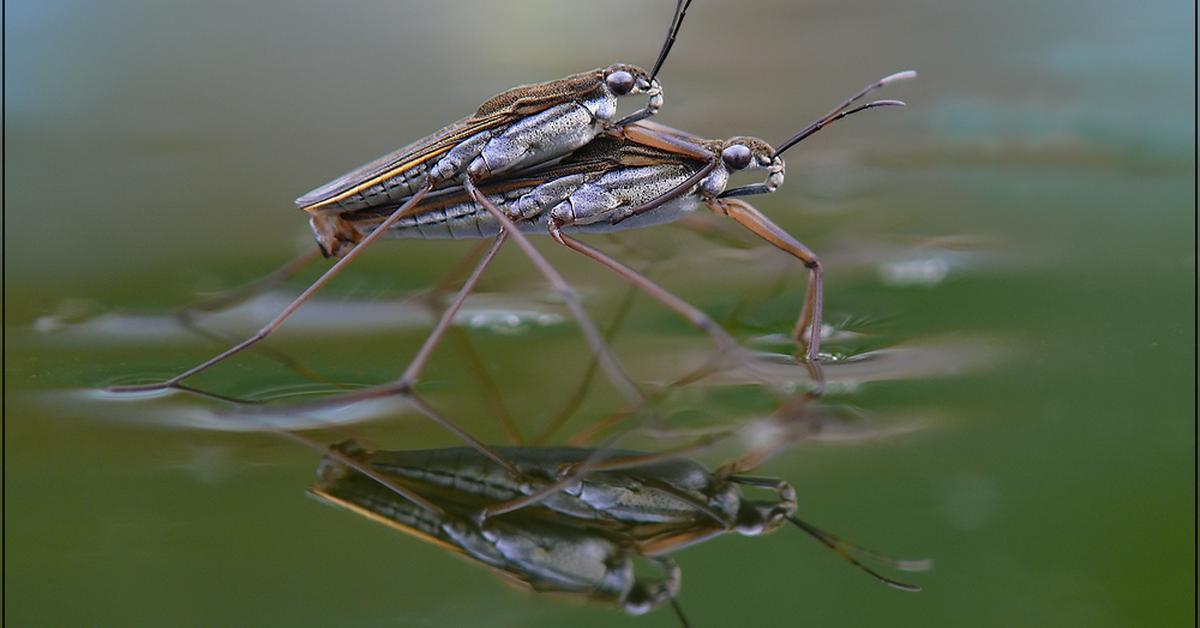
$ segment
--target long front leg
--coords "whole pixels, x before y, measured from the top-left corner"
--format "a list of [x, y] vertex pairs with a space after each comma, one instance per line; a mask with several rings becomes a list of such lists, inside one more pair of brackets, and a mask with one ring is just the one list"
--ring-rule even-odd
[[800, 342], [805, 342], [808, 329], [806, 359], [811, 362], [818, 359], [823, 307], [823, 276], [821, 263], [813, 252], [748, 203], [735, 197], [708, 201], [709, 207], [718, 213], [728, 216], [769, 243], [800, 260], [809, 270], [810, 278], [808, 290], [802, 311], [792, 335]]
[[311, 297], [327, 284], [384, 234], [413, 207], [417, 205], [431, 189], [428, 185], [419, 190], [344, 256], [315, 281], [279, 314], [253, 335], [223, 352], [167, 380], [152, 384], [111, 387], [112, 392], [133, 392], [158, 390], [170, 388], [195, 375], [260, 342], [272, 333]]
[[622, 133], [624, 138], [634, 142], [692, 158], [705, 164], [683, 182], [670, 190], [641, 205], [626, 210], [622, 216], [615, 219], [613, 225], [632, 217], [646, 213], [686, 194], [705, 179], [719, 165], [719, 160], [709, 151], [702, 146], [691, 141], [692, 136], [660, 132], [652, 128], [644, 128], [636, 124], [623, 128]]

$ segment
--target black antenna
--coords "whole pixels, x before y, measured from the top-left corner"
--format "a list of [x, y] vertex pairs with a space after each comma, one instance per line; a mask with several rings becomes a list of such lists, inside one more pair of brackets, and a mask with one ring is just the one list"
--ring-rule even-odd
[[932, 567], [932, 561], [927, 559], [917, 560], [896, 559], [848, 542], [833, 534], [820, 529], [793, 516], [788, 516], [789, 521], [838, 554], [844, 559], [884, 584], [903, 591], [914, 592], [922, 591], [920, 586], [897, 581], [884, 576], [867, 566], [854, 557], [853, 552], [875, 562], [905, 571], [926, 571]]
[[677, 0], [675, 13], [662, 48], [654, 65], [650, 77], [650, 81], [654, 80], [675, 42], [678, 33], [687, 10], [690, 5], [692, 0]]
[[877, 81], [867, 86], [854, 95], [844, 101], [823, 117], [817, 120], [781, 144], [775, 151], [774, 156], [778, 156], [791, 147], [835, 121], [858, 112], [877, 107], [892, 106], [904, 106], [903, 101], [893, 100], [884, 100], [876, 101], [854, 108], [850, 106], [875, 90], [897, 81], [913, 78], [918, 74], [914, 71], [909, 70], [892, 74]]

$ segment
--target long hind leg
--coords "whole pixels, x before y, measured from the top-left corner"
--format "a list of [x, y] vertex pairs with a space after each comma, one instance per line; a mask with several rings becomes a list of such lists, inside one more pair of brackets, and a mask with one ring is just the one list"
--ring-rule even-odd
[[556, 292], [565, 302], [580, 328], [593, 354], [597, 356], [603, 370], [628, 403], [640, 407], [644, 406], [645, 397], [628, 376], [611, 351], [600, 332], [583, 307], [577, 293], [554, 267], [537, 250], [515, 224], [480, 191], [471, 180], [466, 179], [463, 186], [475, 201], [487, 211], [501, 226], [503, 232], [509, 234], [530, 260], [550, 283]]
[[313, 295], [327, 284], [384, 234], [412, 208], [418, 204], [431, 189], [427, 186], [422, 188], [399, 207], [304, 291], [274, 318], [253, 335], [223, 352], [180, 373], [173, 377], [163, 381], [151, 384], [111, 387], [112, 392], [135, 392], [168, 389], [262, 341], [280, 326]]
[[414, 408], [516, 476], [520, 474], [514, 465], [457, 424], [439, 413], [414, 393], [413, 387], [462, 306], [477, 284], [484, 271], [494, 259], [507, 238], [507, 234], [499, 233], [488, 251], [480, 260], [450, 303], [446, 307], [435, 326], [401, 377], [387, 384], [336, 395], [311, 402], [284, 406], [261, 406], [242, 410], [241, 414], [269, 414], [282, 412], [297, 416], [316, 411], [342, 407], [365, 401], [394, 397], [402, 397], [410, 401]]

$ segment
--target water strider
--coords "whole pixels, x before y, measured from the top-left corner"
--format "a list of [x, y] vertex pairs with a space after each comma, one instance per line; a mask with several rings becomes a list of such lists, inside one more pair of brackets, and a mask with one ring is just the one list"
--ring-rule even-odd
[[[479, 186], [466, 182], [461, 191], [449, 190], [421, 205], [421, 211], [390, 226], [389, 237], [426, 239], [491, 237], [500, 234], [507, 218], [524, 233], [548, 233], [559, 243], [596, 260], [711, 332], [713, 324], [650, 282], [619, 262], [569, 236], [576, 233], [607, 233], [652, 226], [677, 220], [702, 204], [717, 213], [728, 216], [746, 229], [801, 261], [810, 270], [810, 287], [793, 335], [800, 341], [808, 340], [807, 360], [818, 360], [823, 294], [822, 268], [815, 254], [739, 197], [775, 192], [784, 180], [783, 152], [842, 117], [875, 107], [904, 105], [902, 101], [884, 100], [853, 106], [873, 90], [916, 75], [910, 70], [880, 78], [775, 148], [766, 142], [749, 136], [714, 141], [648, 121], [626, 126], [621, 138], [601, 137], [557, 164]], [[346, 217], [361, 234], [375, 230], [388, 209], [349, 213]], [[730, 175], [740, 171], [765, 170], [764, 182], [729, 188]]]
[[[425, 200], [420, 214], [388, 226], [391, 207], [362, 210], [346, 215], [362, 232], [377, 234], [383, 228], [396, 237], [495, 237], [493, 244], [472, 271], [402, 376], [393, 382], [286, 408], [289, 412], [300, 413], [395, 395], [407, 395], [416, 409], [455, 434], [518, 479], [522, 474], [516, 464], [443, 416], [413, 394], [412, 387], [479, 278], [509, 236], [528, 248], [523, 232], [548, 232], [555, 240], [605, 265], [713, 335], [725, 352], [736, 350], [736, 343], [706, 315], [624, 265], [567, 235], [576, 231], [613, 231], [655, 224], [679, 218], [702, 203], [726, 215], [778, 247], [806, 262], [813, 280], [797, 328], [798, 335], [809, 325], [819, 330], [822, 293], [820, 267], [814, 254], [737, 196], [773, 192], [784, 180], [784, 163], [780, 154], [834, 121], [868, 108], [904, 104], [890, 99], [853, 106], [867, 94], [894, 81], [913, 76], [912, 72], [898, 72], [867, 86], [775, 149], [758, 138], [738, 137], [727, 140], [708, 140], [663, 126], [634, 123], [625, 132], [637, 139], [601, 137], [559, 163], [514, 177], [491, 181], [479, 189], [470, 184], [441, 191]], [[743, 170], [765, 170], [765, 182], [728, 188], [731, 174]], [[554, 494], [549, 489], [520, 503], [521, 507]], [[818, 334], [813, 332], [809, 352], [815, 354]], [[820, 370], [814, 359], [807, 366]], [[634, 398], [635, 409], [645, 401]]]
[[[385, 227], [390, 238], [495, 238], [492, 248], [480, 259], [402, 376], [391, 383], [329, 398], [294, 408], [295, 412], [410, 392], [429, 358], [496, 252], [510, 236], [535, 256], [525, 233], [548, 233], [560, 244], [595, 260], [713, 336], [722, 357], [732, 354], [744, 358], [736, 342], [705, 314], [617, 260], [571, 237], [575, 233], [603, 233], [650, 226], [677, 220], [702, 204], [726, 216], [808, 266], [811, 284], [794, 333], [801, 339], [810, 328], [807, 367], [816, 370], [823, 297], [822, 269], [816, 255], [739, 197], [774, 192], [784, 180], [783, 152], [840, 118], [875, 107], [904, 105], [899, 100], [881, 100], [855, 106], [865, 95], [892, 82], [916, 76], [912, 71], [892, 74], [867, 86], [775, 148], [755, 137], [737, 137], [726, 140], [709, 140], [657, 124], [638, 122], [625, 127], [624, 137], [601, 137], [556, 164], [474, 186], [469, 180], [462, 186], [441, 190], [422, 201], [420, 212], [389, 225], [391, 206], [348, 213], [345, 218], [358, 232], [376, 234]], [[765, 170], [765, 182], [729, 188], [730, 175], [740, 171]]]
[[[472, 516], [488, 497], [468, 492], [432, 491], [426, 486], [423, 495], [437, 505], [433, 510], [397, 495], [377, 482], [354, 472], [337, 459], [327, 457], [318, 467], [318, 483], [309, 489], [310, 493], [322, 499], [486, 565], [505, 578], [539, 592], [567, 593], [620, 607], [631, 614], [644, 614], [679, 594], [679, 567], [668, 557], [643, 557], [634, 545], [615, 532], [581, 526], [567, 520], [518, 513], [480, 523]], [[330, 449], [365, 463], [365, 451], [351, 443], [343, 443]], [[661, 575], [639, 575], [638, 562], [648, 562], [658, 567]], [[393, 481], [407, 483], [399, 475]]]
[[[297, 206], [311, 215], [310, 224], [323, 254], [341, 258], [284, 310], [252, 336], [221, 353], [162, 382], [112, 388], [119, 393], [168, 389], [263, 340], [284, 322], [289, 316], [397, 221], [417, 208], [422, 199], [437, 186], [453, 182], [469, 184], [516, 169], [559, 158], [586, 144], [601, 133], [620, 133], [621, 127], [653, 115], [663, 105], [662, 89], [656, 77], [673, 45], [691, 0], [678, 0], [667, 34], [651, 72], [630, 64], [618, 64], [548, 82], [514, 88], [485, 101], [475, 113], [405, 147], [354, 170], [296, 199]], [[531, 257], [566, 298], [593, 350], [600, 354], [606, 371], [630, 401], [641, 397], [611, 355], [572, 291], [552, 267], [533, 250]], [[342, 216], [345, 212], [398, 203], [374, 233], [364, 235], [350, 228]], [[617, 100], [626, 95], [647, 94], [648, 105], [617, 120]]]
[[[819, 264], [813, 254], [736, 196], [772, 192], [784, 181], [781, 153], [834, 120], [871, 107], [903, 104], [898, 101], [878, 101], [851, 108], [869, 92], [913, 73], [901, 72], [872, 84], [775, 149], [755, 137], [712, 141], [642, 120], [655, 111], [661, 94], [654, 77], [670, 49], [689, 3], [680, 1], [654, 70], [645, 76], [643, 91], [652, 94], [650, 106], [614, 123], [616, 97], [643, 85], [628, 68], [591, 74], [592, 92], [581, 102], [577, 77], [508, 92], [487, 103], [480, 111], [511, 105], [504, 131], [487, 128], [432, 149], [444, 133], [401, 151], [404, 155], [420, 153], [423, 165], [415, 175], [410, 167], [388, 166], [400, 157], [388, 157], [301, 198], [302, 205], [314, 215], [313, 224], [324, 251], [342, 258], [261, 331], [229, 350], [162, 383], [117, 388], [124, 391], [182, 388], [181, 381], [262, 340], [371, 242], [383, 236], [422, 237], [466, 235], [495, 238], [402, 376], [396, 382], [290, 408], [293, 412], [404, 393], [416, 408], [449, 430], [519, 482], [528, 479], [517, 464], [446, 419], [412, 393], [412, 388], [453, 318], [503, 244], [511, 236], [552, 282], [577, 317], [598, 360], [633, 408], [644, 408], [646, 399], [621, 370], [565, 280], [528, 242], [525, 232], [549, 233], [556, 241], [605, 265], [712, 334], [726, 352], [736, 350], [736, 343], [705, 315], [615, 260], [570, 237], [573, 232], [608, 232], [653, 225], [679, 218], [702, 202], [802, 260], [812, 271], [812, 284], [796, 331], [799, 336], [808, 325], [819, 330], [822, 290]], [[485, 516], [500, 514], [559, 497], [562, 488], [553, 482], [530, 494], [515, 495], [509, 504], [485, 512]], [[573, 111], [588, 110], [590, 130], [581, 131], [571, 118], [542, 117], [554, 108], [545, 102], [544, 94], [566, 90], [560, 104]], [[766, 170], [764, 183], [727, 189], [731, 173], [748, 169]], [[487, 151], [510, 148], [525, 143], [515, 154], [538, 145], [538, 159], [492, 160]], [[592, 140], [561, 161], [503, 176], [493, 176], [538, 160], [553, 160], [578, 147], [583, 137]], [[337, 247], [320, 225], [337, 223], [337, 237], [356, 244], [351, 250]], [[564, 484], [586, 477], [590, 461], [579, 466], [576, 475], [556, 481]], [[809, 343], [809, 363], [816, 362], [819, 334], [814, 332]], [[728, 513], [712, 517], [725, 530], [731, 525]], [[404, 184], [383, 183], [409, 172]], [[523, 110], [521, 103], [536, 102], [540, 110]], [[450, 187], [433, 192], [440, 183]]]
[[[506, 448], [501, 451], [530, 477], [556, 478], [563, 469], [597, 457], [606, 465], [569, 489], [534, 507], [481, 520], [476, 514], [493, 502], [527, 490], [507, 472], [471, 448], [407, 451], [369, 451], [349, 440], [333, 446], [318, 468], [318, 483], [309, 489], [316, 497], [481, 563], [535, 591], [569, 593], [620, 607], [631, 614], [643, 614], [669, 601], [686, 625], [676, 599], [680, 589], [680, 569], [668, 555], [687, 546], [730, 532], [753, 536], [769, 533], [790, 522], [880, 581], [904, 591], [919, 591], [919, 587], [889, 579], [863, 564], [855, 555], [909, 572], [929, 569], [930, 561], [898, 560], [861, 548], [796, 517], [796, 492], [783, 480], [734, 474], [735, 463], [713, 472], [695, 461], [630, 452], [571, 448]], [[406, 498], [354, 470], [364, 467], [417, 495], [432, 507]], [[639, 559], [657, 564], [661, 575], [640, 577], [634, 570]], [[746, 499], [741, 487], [768, 488], [775, 496], [770, 499]]]

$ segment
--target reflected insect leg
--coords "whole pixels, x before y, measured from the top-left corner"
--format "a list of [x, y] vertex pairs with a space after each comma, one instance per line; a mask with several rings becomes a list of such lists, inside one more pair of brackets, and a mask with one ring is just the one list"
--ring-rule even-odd
[[683, 628], [690, 628], [691, 625], [688, 620], [676, 596], [669, 597], [669, 602], [673, 611]]
[[[174, 314], [180, 325], [199, 336], [208, 339], [221, 346], [231, 346], [235, 341], [220, 333], [202, 327], [198, 320], [200, 315], [217, 311], [241, 303], [266, 292], [292, 278], [322, 256], [320, 250], [313, 248], [264, 276], [244, 285], [227, 290], [179, 309]], [[264, 356], [277, 362], [308, 380], [338, 387], [344, 387], [333, 380], [313, 370], [285, 353], [263, 346], [260, 351]]]
[[[310, 381], [344, 389], [349, 387], [310, 368], [295, 358], [279, 350], [264, 346], [259, 348], [259, 353]], [[190, 318], [179, 317], [180, 324], [185, 328], [198, 336], [212, 341], [221, 346], [228, 346], [235, 341], [218, 332], [204, 328], [196, 321]], [[185, 385], [176, 383], [175, 387], [181, 390], [188, 389]]]
[[[511, 444], [522, 444], [523, 440], [496, 384], [489, 374], [467, 333], [457, 326], [452, 325], [446, 332], [479, 385], [491, 413], [500, 423]], [[480, 259], [489, 245], [488, 240], [479, 240], [433, 288], [418, 296], [428, 301], [439, 317], [444, 316], [445, 308], [442, 302], [444, 295], [450, 291], [451, 285], [472, 268]]]
[[504, 400], [499, 387], [488, 372], [484, 363], [466, 331], [457, 326], [452, 326], [447, 332], [457, 351], [464, 359], [465, 363], [479, 386], [480, 391], [491, 414], [500, 424], [509, 442], [514, 445], [523, 445], [525, 441]]
[[[546, 425], [538, 435], [531, 439], [531, 445], [542, 445], [549, 441], [554, 434], [574, 415], [587, 395], [599, 366], [598, 358], [593, 355], [589, 361], [581, 380], [564, 405], [547, 421]], [[616, 333], [623, 323], [630, 310], [638, 291], [635, 286], [630, 286], [621, 301], [616, 312], [604, 333], [605, 342], [611, 343], [615, 337]]]
[[278, 429], [270, 430], [284, 438], [300, 444], [332, 458], [377, 482], [401, 497], [427, 510], [440, 516], [445, 516], [445, 512], [442, 508], [409, 489], [398, 484], [383, 474], [374, 469], [370, 465], [345, 454], [336, 447], [326, 447], [318, 443], [296, 433]]
[[311, 248], [304, 253], [264, 276], [244, 285], [236, 287], [201, 300], [182, 308], [176, 312], [176, 317], [185, 322], [193, 321], [198, 314], [216, 311], [243, 302], [282, 284], [302, 271], [315, 261], [322, 257], [319, 248]]
[[443, 416], [414, 394], [412, 389], [432, 354], [464, 302], [476, 285], [483, 272], [492, 261], [507, 238], [503, 232], [497, 236], [488, 252], [484, 255], [444, 312], [403, 375], [392, 383], [328, 397], [309, 403], [295, 404], [284, 407], [274, 406], [264, 407], [260, 410], [265, 413], [276, 413], [284, 411], [294, 415], [344, 406], [359, 402], [397, 396], [403, 396], [410, 400], [416, 409], [440, 426], [454, 434], [484, 455], [515, 475], [520, 473], [514, 465], [467, 431]]

